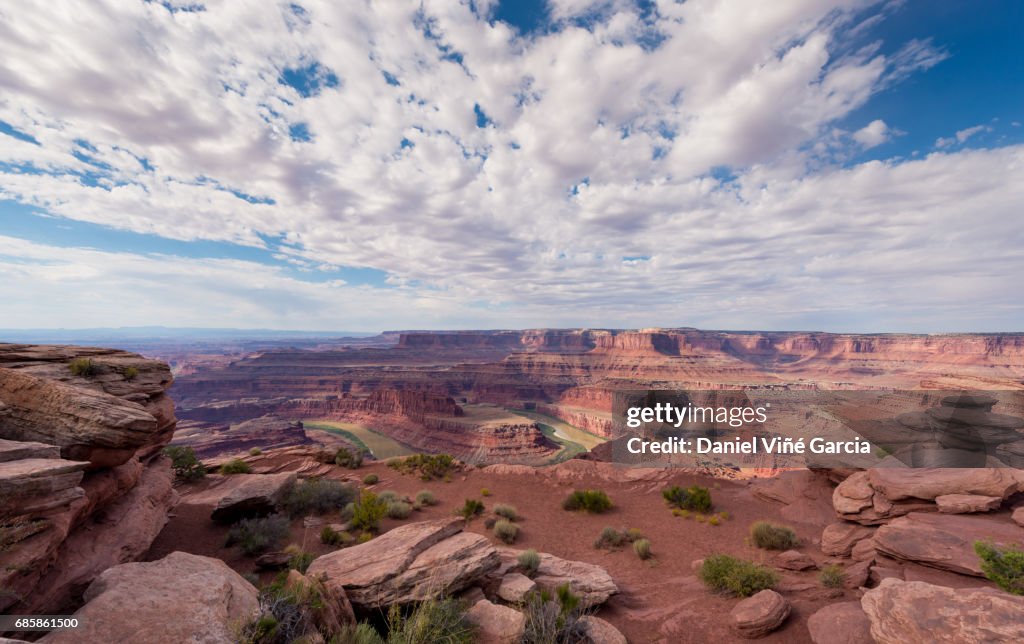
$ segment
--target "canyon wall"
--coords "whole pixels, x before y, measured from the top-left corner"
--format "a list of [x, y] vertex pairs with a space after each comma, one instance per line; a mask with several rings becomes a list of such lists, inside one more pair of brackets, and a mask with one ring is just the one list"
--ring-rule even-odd
[[60, 346], [0, 345], [0, 586], [0, 612], [59, 613], [79, 602], [81, 592], [103, 569], [142, 557], [167, 520], [167, 514], [176, 502], [169, 463], [160, 450], [171, 439], [176, 423], [173, 404], [166, 392], [173, 378], [166, 364], [122, 351]]

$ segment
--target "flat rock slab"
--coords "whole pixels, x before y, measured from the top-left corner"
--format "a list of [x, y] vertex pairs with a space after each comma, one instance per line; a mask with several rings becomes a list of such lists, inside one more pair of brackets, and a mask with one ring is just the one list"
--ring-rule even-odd
[[236, 641], [232, 627], [250, 618], [258, 608], [257, 589], [220, 560], [181, 552], [175, 552], [156, 562], [122, 564], [104, 571], [89, 587], [85, 594], [86, 604], [74, 614], [81, 619], [82, 626], [76, 630], [54, 631], [39, 640], [46, 643], [118, 642], [127, 644], [157, 642], [193, 642], [207, 644], [228, 644]]
[[519, 642], [522, 637], [525, 628], [526, 618], [522, 613], [512, 608], [492, 603], [485, 598], [475, 603], [466, 614], [466, 619], [477, 627], [475, 642], [479, 644], [514, 644]]
[[875, 529], [855, 523], [840, 521], [826, 526], [822, 533], [821, 542], [821, 549], [824, 554], [835, 556], [849, 556], [855, 544], [862, 540], [871, 537]]
[[894, 558], [909, 561], [966, 575], [983, 576], [979, 560], [973, 549], [973, 542], [989, 540], [1002, 545], [1024, 546], [1024, 530], [1003, 518], [978, 515], [952, 515], [928, 513], [911, 513], [879, 528], [874, 537], [876, 549], [881, 553]]
[[523, 602], [528, 594], [537, 589], [537, 584], [531, 579], [520, 573], [510, 572], [503, 577], [497, 592], [499, 597], [503, 600], [512, 603], [518, 603]]
[[61, 459], [45, 458], [29, 458], [0, 463], [0, 497], [13, 498], [52, 494], [78, 486], [82, 479], [88, 463]]
[[335, 588], [341, 589], [356, 606], [372, 608], [418, 601], [440, 594], [451, 594], [469, 586], [497, 568], [500, 562], [498, 554], [486, 538], [477, 534], [463, 532], [463, 519], [453, 518], [412, 523], [400, 526], [368, 542], [324, 555], [314, 560], [307, 571], [307, 577], [321, 578], [329, 591]]
[[965, 494], [951, 494], [938, 496], [935, 500], [940, 513], [951, 514], [961, 514], [987, 512], [998, 509], [1002, 502], [1002, 497]]
[[780, 627], [790, 613], [791, 609], [789, 602], [778, 593], [772, 590], [762, 590], [756, 594], [739, 602], [732, 610], [730, 614], [734, 628], [739, 636], [748, 639], [755, 639], [764, 636]]
[[812, 558], [805, 554], [795, 550], [789, 550], [776, 555], [773, 560], [773, 564], [780, 569], [798, 571], [810, 570], [816, 568], [816, 564]]
[[879, 586], [866, 592], [861, 601], [861, 605], [870, 622], [870, 634], [880, 644], [902, 644], [908, 642], [1024, 642], [1024, 598], [991, 588], [955, 589], [918, 581], [906, 582], [890, 578], [882, 580]]
[[1006, 497], [1019, 490], [1021, 481], [1013, 470], [1006, 468], [875, 468], [867, 471], [868, 479], [873, 489], [880, 492], [890, 501], [910, 499], [933, 500], [940, 496], [954, 494], [964, 494]]
[[60, 449], [55, 445], [37, 442], [13, 441], [0, 438], [0, 463], [25, 459], [60, 459]]
[[808, 618], [807, 626], [810, 633], [811, 640], [816, 644], [873, 644], [870, 630], [871, 622], [863, 610], [859, 601], [851, 601], [828, 605], [820, 609]]
[[[568, 583], [571, 591], [580, 598], [580, 605], [585, 608], [602, 604], [611, 596], [619, 592], [617, 585], [607, 571], [602, 567], [589, 563], [562, 559], [548, 553], [538, 553], [540, 557], [540, 564], [533, 580], [539, 588], [553, 592], [561, 585]], [[523, 551], [509, 548], [498, 548], [502, 563], [498, 573], [503, 573], [514, 570], [518, 566], [517, 557]]]
[[223, 523], [232, 522], [245, 517], [270, 513], [279, 507], [296, 482], [298, 476], [293, 472], [284, 472], [277, 474], [238, 474], [230, 476], [228, 482], [229, 488], [217, 503], [211, 515], [212, 520]]

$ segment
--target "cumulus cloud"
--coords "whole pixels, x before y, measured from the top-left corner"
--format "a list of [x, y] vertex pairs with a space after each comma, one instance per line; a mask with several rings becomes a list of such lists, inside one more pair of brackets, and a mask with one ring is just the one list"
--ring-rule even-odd
[[[912, 41], [888, 56], [872, 46], [839, 55], [850, 24], [875, 4], [864, 0], [764, 2], [660, 1], [646, 14], [634, 2], [563, 0], [549, 4], [558, 29], [525, 35], [491, 18], [495, 4], [434, 0], [377, 3], [216, 1], [187, 3], [29, 1], [0, 9], [0, 119], [22, 137], [0, 135], [0, 195], [66, 218], [178, 240], [210, 240], [271, 249], [282, 266], [37, 246], [22, 251], [9, 239], [2, 256], [6, 295], [19, 319], [44, 318], [45, 298], [65, 298], [100, 315], [104, 306], [126, 301], [137, 321], [270, 326], [384, 327], [573, 324], [835, 325], [829, 314], [865, 322], [860, 327], [928, 323], [960, 297], [976, 306], [1019, 258], [994, 231], [963, 232], [959, 217], [967, 210], [996, 225], [1019, 201], [1019, 149], [939, 154], [915, 161], [871, 162], [846, 169], [826, 157], [837, 123], [885, 88], [947, 56], [928, 40]], [[281, 269], [292, 264], [375, 268], [389, 274], [389, 287], [370, 289], [297, 279]], [[863, 149], [877, 146], [894, 134], [881, 119], [850, 135]], [[948, 252], [950, 233], [992, 246], [985, 254]], [[931, 285], [936, 270], [950, 276], [970, 264], [966, 276]], [[294, 307], [315, 312], [322, 325], [289, 313]], [[1019, 321], [1019, 307], [1007, 303], [999, 315]], [[96, 280], [85, 292], [77, 274]]]
[[947, 148], [956, 145], [962, 145], [969, 139], [975, 135], [983, 132], [987, 132], [993, 129], [989, 126], [981, 124], [957, 131], [953, 137], [941, 137], [936, 140], [936, 147], [943, 148]]

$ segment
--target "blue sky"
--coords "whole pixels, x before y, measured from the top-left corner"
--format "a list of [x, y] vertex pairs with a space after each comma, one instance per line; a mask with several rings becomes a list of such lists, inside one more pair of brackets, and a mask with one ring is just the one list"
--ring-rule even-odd
[[161, 325], [372, 330], [409, 327], [676, 326], [853, 331], [1024, 331], [1024, 304], [1005, 298], [1024, 269], [1024, 215], [1020, 214], [1024, 105], [1023, 9], [1020, 3], [810, 1], [780, 3], [628, 0], [433, 1], [345, 6], [313, 0], [275, 5], [217, 2], [84, 2], [80, 11], [53, 18], [42, 1], [0, 11], [0, 295], [6, 304], [0, 328]]

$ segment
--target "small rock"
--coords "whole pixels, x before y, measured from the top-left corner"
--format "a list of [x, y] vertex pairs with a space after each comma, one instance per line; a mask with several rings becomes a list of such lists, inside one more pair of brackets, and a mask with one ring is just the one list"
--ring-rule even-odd
[[511, 603], [518, 603], [523, 602], [527, 594], [533, 591], [537, 588], [537, 583], [520, 573], [513, 572], [507, 574], [503, 577], [497, 593], [500, 598]]
[[515, 609], [493, 603], [484, 599], [477, 602], [466, 614], [466, 619], [478, 627], [476, 642], [480, 644], [511, 644], [520, 641], [524, 632], [526, 619], [524, 615]]
[[297, 476], [294, 472], [284, 472], [277, 474], [236, 474], [231, 476], [226, 484], [230, 486], [230, 491], [219, 500], [211, 515], [214, 521], [222, 523], [230, 523], [242, 518], [255, 515], [263, 515], [273, 512], [281, 503], [288, 492], [295, 484]]
[[865, 560], [853, 564], [845, 568], [843, 586], [849, 589], [860, 588], [866, 584], [870, 573], [872, 562], [871, 560]]
[[859, 601], [852, 601], [828, 605], [820, 609], [809, 617], [807, 624], [811, 639], [816, 644], [873, 644], [870, 632], [871, 622], [863, 610]]
[[936, 497], [935, 501], [940, 513], [951, 514], [961, 514], [992, 511], [999, 508], [1002, 502], [1002, 497], [965, 494], [949, 494]]
[[704, 563], [704, 559], [698, 559], [691, 562], [691, 567], [692, 571], [699, 573]]
[[592, 615], [588, 615], [581, 618], [579, 621], [587, 638], [588, 644], [627, 644], [627, 640], [623, 634], [615, 627], [607, 621]]
[[279, 569], [287, 566], [292, 555], [283, 551], [270, 551], [258, 556], [255, 561], [256, 566], [261, 569]]
[[747, 639], [755, 639], [766, 635], [781, 626], [791, 611], [789, 602], [778, 593], [772, 590], [763, 590], [751, 597], [743, 600], [734, 607], [731, 612], [734, 627], [740, 636]]
[[854, 545], [859, 541], [872, 535], [873, 529], [854, 523], [842, 521], [828, 525], [823, 531], [821, 539], [821, 549], [824, 554], [835, 556], [849, 556]]
[[795, 550], [789, 550], [777, 555], [774, 559], [774, 563], [776, 567], [786, 570], [801, 571], [812, 569], [816, 567], [815, 562], [807, 555]]
[[1011, 519], [1019, 526], [1024, 527], [1024, 506], [1015, 509], [1011, 515]]

